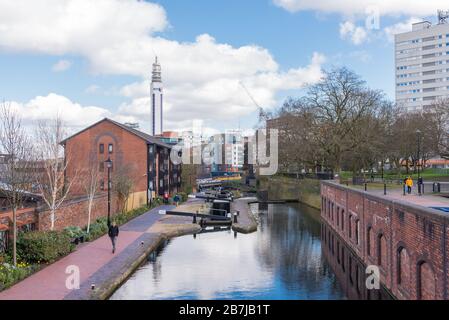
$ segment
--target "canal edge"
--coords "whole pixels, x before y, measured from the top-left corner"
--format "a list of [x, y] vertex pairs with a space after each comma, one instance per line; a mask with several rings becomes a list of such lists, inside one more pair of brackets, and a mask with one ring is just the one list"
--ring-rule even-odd
[[146, 262], [147, 257], [165, 242], [171, 239], [182, 236], [195, 234], [201, 231], [201, 226], [194, 224], [190, 225], [186, 225], [181, 229], [163, 231], [157, 234], [157, 238], [149, 244], [141, 254], [134, 261], [129, 264], [124, 264], [125, 270], [120, 272], [115, 271], [116, 276], [112, 276], [104, 281], [98, 288], [92, 291], [88, 298], [91, 300], [108, 300], [123, 283], [125, 283], [140, 266]]

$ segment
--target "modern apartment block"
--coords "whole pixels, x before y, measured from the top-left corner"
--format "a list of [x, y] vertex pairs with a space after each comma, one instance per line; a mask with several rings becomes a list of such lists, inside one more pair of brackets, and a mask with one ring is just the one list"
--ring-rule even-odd
[[434, 25], [428, 21], [423, 21], [412, 25], [412, 31], [395, 35], [396, 98], [396, 102], [400, 105], [404, 106], [408, 111], [412, 112], [425, 110], [438, 99], [449, 97], [449, 24], [446, 17], [440, 15], [438, 24]]

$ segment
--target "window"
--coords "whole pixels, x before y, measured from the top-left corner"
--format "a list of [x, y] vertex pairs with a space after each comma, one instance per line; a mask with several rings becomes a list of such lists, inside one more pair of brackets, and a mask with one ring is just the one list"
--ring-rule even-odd
[[99, 165], [99, 170], [100, 172], [104, 172], [104, 163], [102, 160]]
[[337, 217], [336, 221], [337, 223], [337, 227], [339, 227], [340, 223], [340, 209], [337, 205]]
[[113, 144], [109, 144], [108, 146], [108, 150], [109, 154], [112, 154], [113, 152]]
[[100, 144], [99, 147], [99, 152], [100, 154], [104, 154], [104, 144]]
[[355, 224], [355, 236], [356, 244], [358, 245], [360, 243], [359, 234], [360, 222], [358, 219]]
[[348, 232], [349, 234], [349, 238], [352, 238], [352, 215], [349, 215], [348, 224], [349, 222], [349, 228]]
[[344, 214], [345, 216], [345, 211], [343, 208], [341, 211], [341, 228], [343, 232], [344, 230], [344, 225], [345, 221]]
[[371, 254], [371, 240], [372, 228], [370, 227], [368, 227], [367, 232], [367, 255], [370, 256]]

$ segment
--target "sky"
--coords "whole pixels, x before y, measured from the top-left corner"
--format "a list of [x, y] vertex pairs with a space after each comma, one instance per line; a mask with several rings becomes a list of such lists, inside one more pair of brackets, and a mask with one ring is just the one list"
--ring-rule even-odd
[[127, 0], [0, 0], [0, 99], [14, 106], [30, 125], [41, 119], [51, 119], [58, 113], [72, 129], [80, 129], [106, 117], [123, 122], [138, 122], [144, 131], [150, 130], [150, 87], [151, 67], [157, 54], [161, 63], [164, 86], [164, 127], [168, 130], [186, 130], [192, 127], [192, 121], [200, 121], [207, 132], [222, 132], [227, 129], [251, 129], [257, 122], [258, 106], [270, 111], [281, 105], [287, 97], [298, 97], [304, 94], [308, 85], [318, 82], [323, 76], [323, 70], [335, 67], [346, 66], [361, 76], [371, 88], [383, 90], [389, 99], [394, 99], [394, 55], [393, 34], [411, 30], [411, 23], [425, 19], [435, 22], [437, 9], [449, 9], [445, 1], [437, 0], [369, 0], [228, 0], [224, 1], [196, 0], [169, 0], [149, 1]]

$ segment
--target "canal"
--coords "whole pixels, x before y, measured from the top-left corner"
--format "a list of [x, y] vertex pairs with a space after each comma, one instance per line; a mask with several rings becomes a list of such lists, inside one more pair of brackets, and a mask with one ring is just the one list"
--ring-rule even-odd
[[361, 298], [348, 293], [346, 277], [333, 270], [337, 264], [333, 261], [327, 245], [322, 245], [322, 227], [318, 211], [302, 205], [269, 205], [267, 210], [259, 214], [260, 225], [257, 232], [249, 235], [237, 234], [231, 231], [211, 232], [202, 233], [195, 236], [185, 236], [168, 241], [149, 257], [147, 262], [142, 266], [114, 293], [111, 299], [133, 299], [144, 300], [167, 299], [291, 299], [309, 300]]

